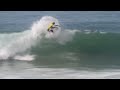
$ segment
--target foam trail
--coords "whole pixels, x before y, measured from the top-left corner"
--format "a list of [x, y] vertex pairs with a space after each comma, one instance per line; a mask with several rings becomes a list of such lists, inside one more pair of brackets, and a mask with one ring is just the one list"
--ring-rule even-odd
[[15, 56], [14, 59], [17, 60], [27, 61], [31, 61], [34, 60], [35, 56], [33, 55], [24, 55], [22, 56]]

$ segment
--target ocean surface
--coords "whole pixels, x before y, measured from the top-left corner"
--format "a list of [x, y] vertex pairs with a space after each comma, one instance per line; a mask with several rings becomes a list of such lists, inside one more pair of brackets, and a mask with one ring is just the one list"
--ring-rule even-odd
[[[119, 79], [120, 77], [120, 11], [0, 11], [0, 78], [3, 79]], [[60, 26], [58, 30], [54, 30], [54, 33], [47, 32], [47, 28], [50, 22], [56, 22], [56, 24]]]

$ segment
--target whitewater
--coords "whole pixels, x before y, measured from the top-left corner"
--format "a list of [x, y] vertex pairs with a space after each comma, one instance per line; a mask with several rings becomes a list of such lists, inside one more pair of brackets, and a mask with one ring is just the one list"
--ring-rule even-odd
[[39, 20], [34, 22], [32, 26], [31, 25], [30, 30], [26, 30], [22, 32], [6, 34], [0, 34], [0, 60], [8, 60], [10, 58], [17, 60], [26, 60], [30, 61], [33, 60], [35, 55], [30, 55], [29, 49], [30, 50], [33, 46], [34, 48], [36, 44], [40, 43], [41, 40], [45, 38], [48, 39], [54, 40], [60, 44], [64, 44], [69, 41], [72, 40], [73, 35], [74, 35], [77, 30], [69, 31], [71, 30], [64, 30], [64, 31], [60, 28], [56, 31], [54, 32], [56, 33], [51, 33], [47, 31], [48, 26], [51, 22], [55, 22], [57, 24], [55, 25], [60, 25], [58, 20], [56, 18], [49, 16], [45, 16], [43, 17]]

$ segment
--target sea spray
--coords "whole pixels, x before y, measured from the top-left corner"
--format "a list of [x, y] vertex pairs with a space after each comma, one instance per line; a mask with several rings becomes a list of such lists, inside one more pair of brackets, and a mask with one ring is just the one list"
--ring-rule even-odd
[[[11, 34], [6, 34], [6, 38], [7, 37], [11, 36], [10, 37], [12, 40], [4, 46], [1, 48], [0, 49], [0, 59], [6, 59], [11, 58], [18, 59], [20, 56], [20, 60], [22, 56], [25, 57], [26, 57], [25, 55], [29, 56], [29, 57], [31, 56], [27, 54], [31, 53], [28, 51], [33, 47], [39, 42], [40, 43], [43, 38], [50, 39], [52, 40], [53, 38], [60, 44], [64, 44], [69, 41], [73, 39], [72, 38], [76, 31], [74, 29], [73, 31], [69, 30], [61, 30], [60, 26], [58, 30], [57, 30], [53, 33], [51, 33], [47, 31], [47, 27], [50, 23], [54, 22], [57, 24], [55, 25], [60, 25], [58, 20], [56, 18], [49, 16], [45, 16], [43, 17], [39, 20], [33, 23], [33, 24], [30, 28], [30, 30], [26, 30], [26, 31], [14, 34], [13, 33]], [[12, 35], [16, 37], [13, 38], [11, 37]]]

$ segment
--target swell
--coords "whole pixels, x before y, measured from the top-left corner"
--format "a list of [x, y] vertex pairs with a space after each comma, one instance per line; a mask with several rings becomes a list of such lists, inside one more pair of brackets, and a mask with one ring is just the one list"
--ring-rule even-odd
[[[77, 33], [73, 36], [72, 40], [62, 45], [58, 43], [56, 42], [58, 41], [52, 40], [43, 39], [41, 42], [41, 45], [39, 42], [38, 45], [37, 44], [35, 48], [34, 46], [34, 53], [36, 49], [37, 50], [41, 52], [45, 51], [48, 52], [54, 53], [58, 52], [62, 51], [60, 52], [67, 51], [76, 52], [91, 54], [117, 54], [117, 53], [120, 54], [117, 52], [120, 52], [120, 34], [115, 33], [111, 33], [103, 34], [97, 33], [91, 34]], [[53, 48], [56, 51], [52, 52]]]
[[35, 64], [40, 65], [45, 65], [55, 67], [92, 67], [97, 69], [106, 68], [120, 68], [120, 48], [120, 34], [116, 33], [109, 33], [105, 34], [95, 33], [88, 34], [80, 33], [76, 33], [71, 41], [67, 42], [66, 43], [62, 45], [53, 40], [43, 40], [41, 44], [39, 43], [38, 42], [37, 46], [32, 48], [31, 50], [32, 54], [34, 54], [36, 55], [36, 59]]

